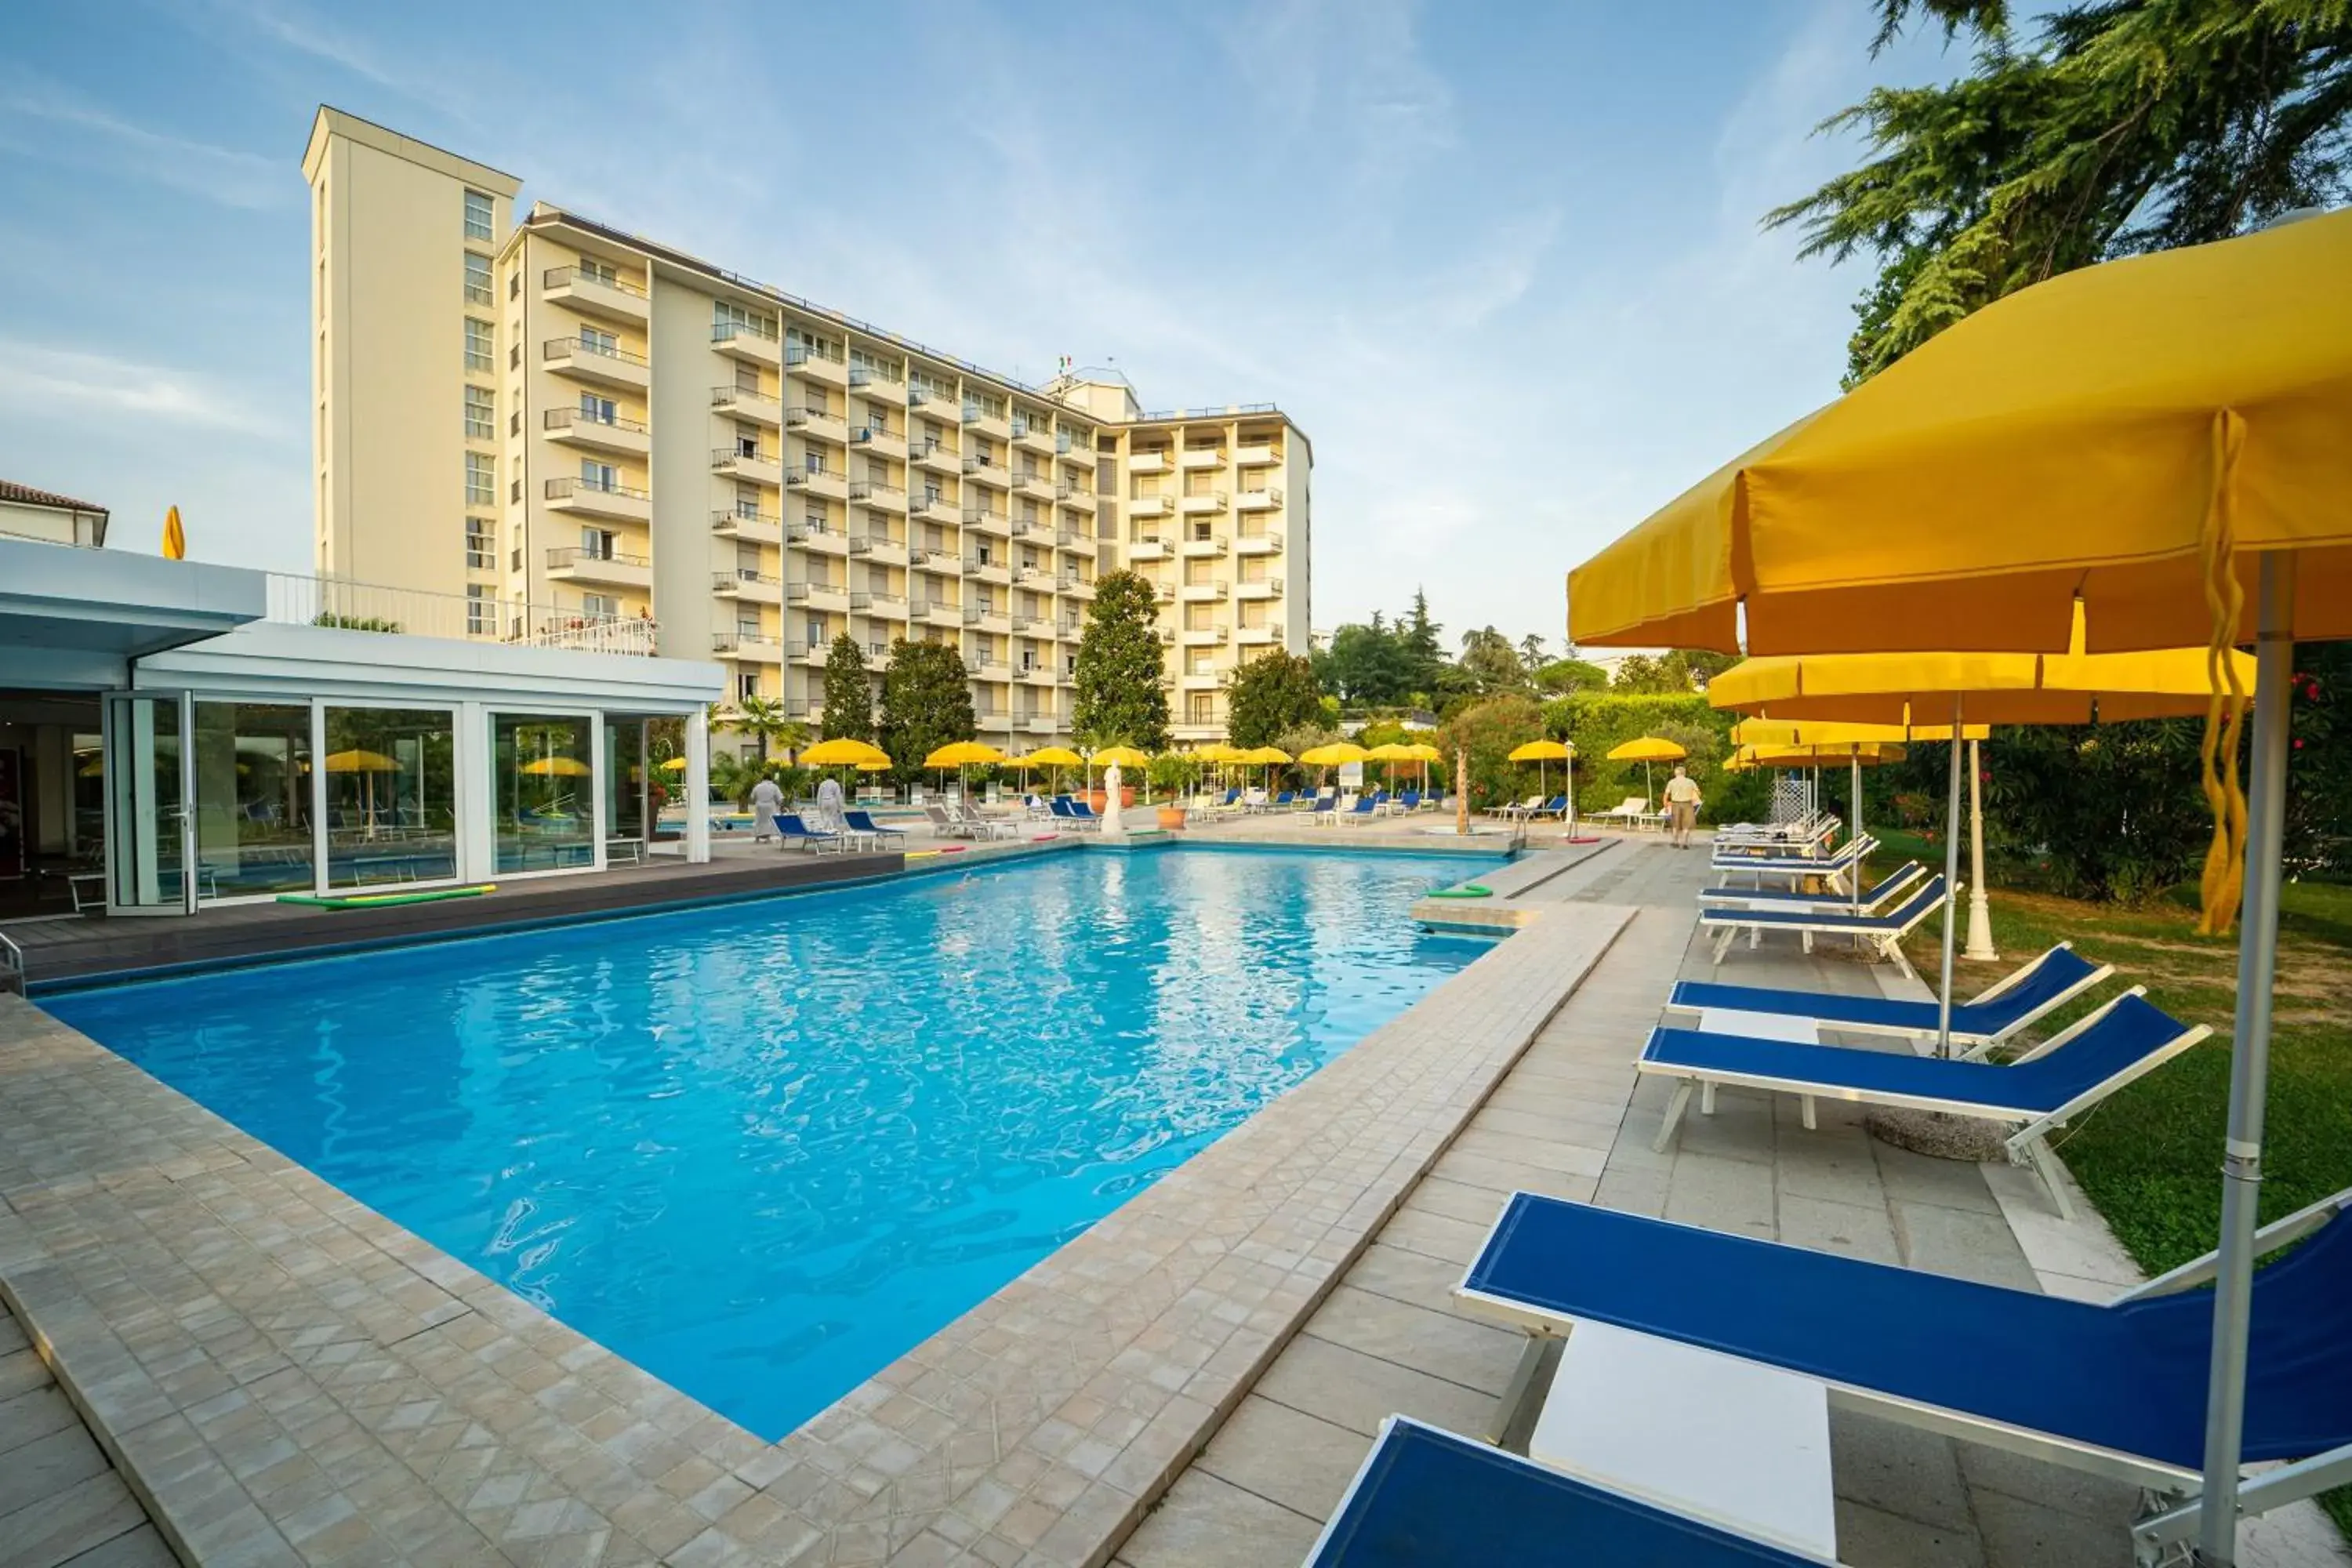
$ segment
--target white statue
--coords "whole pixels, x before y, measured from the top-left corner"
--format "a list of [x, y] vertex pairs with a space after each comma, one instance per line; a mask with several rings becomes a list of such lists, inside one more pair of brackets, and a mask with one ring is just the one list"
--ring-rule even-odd
[[1121, 770], [1118, 763], [1113, 762], [1108, 765], [1104, 776], [1106, 801], [1103, 833], [1108, 834], [1124, 832], [1121, 823]]

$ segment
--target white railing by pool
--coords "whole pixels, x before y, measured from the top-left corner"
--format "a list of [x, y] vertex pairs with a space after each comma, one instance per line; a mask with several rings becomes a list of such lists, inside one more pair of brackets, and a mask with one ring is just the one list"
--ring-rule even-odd
[[583, 608], [487, 595], [478, 597], [353, 582], [344, 579], [268, 573], [267, 620], [281, 624], [341, 626], [352, 629], [652, 657], [658, 651], [658, 625], [649, 617], [589, 615]]

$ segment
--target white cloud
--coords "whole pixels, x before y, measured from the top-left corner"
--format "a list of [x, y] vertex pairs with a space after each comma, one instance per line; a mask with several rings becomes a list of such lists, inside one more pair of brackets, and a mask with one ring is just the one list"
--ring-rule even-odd
[[23, 154], [78, 168], [119, 172], [236, 208], [257, 209], [278, 205], [290, 196], [281, 166], [257, 156], [139, 125], [98, 108], [60, 85], [18, 71], [0, 80], [0, 119], [16, 122], [9, 144]]
[[264, 413], [236, 389], [198, 374], [95, 353], [53, 348], [23, 341], [0, 339], [0, 407], [27, 417], [53, 418], [72, 414], [128, 416], [194, 429], [273, 439], [291, 438], [299, 428], [289, 416]]

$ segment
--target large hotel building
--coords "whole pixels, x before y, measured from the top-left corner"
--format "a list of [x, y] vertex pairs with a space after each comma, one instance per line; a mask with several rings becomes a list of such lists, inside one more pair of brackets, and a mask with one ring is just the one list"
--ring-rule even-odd
[[516, 216], [517, 179], [324, 107], [303, 159], [313, 198], [315, 548], [323, 577], [464, 599], [468, 634], [500, 640], [546, 635], [553, 623], [646, 622], [661, 652], [723, 663], [733, 695], [779, 698], [792, 715], [814, 721], [824, 706], [823, 664], [836, 635], [855, 637], [877, 683], [897, 638], [951, 643], [968, 666], [982, 738], [1014, 751], [1069, 739], [1078, 635], [1099, 574], [1129, 566], [1155, 584], [1178, 741], [1221, 737], [1226, 675], [1268, 648], [1308, 649], [1309, 444], [1272, 405], [1150, 414], [1117, 373], [1078, 373], [1031, 387], [639, 237], [541, 203]]

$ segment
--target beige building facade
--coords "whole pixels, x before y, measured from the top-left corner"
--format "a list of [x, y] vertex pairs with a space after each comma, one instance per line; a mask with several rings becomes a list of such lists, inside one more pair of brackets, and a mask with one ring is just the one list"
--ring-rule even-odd
[[650, 622], [663, 652], [725, 665], [731, 698], [769, 697], [813, 724], [824, 709], [823, 665], [836, 636], [856, 640], [877, 688], [898, 638], [954, 645], [969, 668], [982, 738], [1013, 752], [1070, 739], [1076, 645], [1097, 575], [1126, 563], [1164, 583], [1162, 630], [1179, 734], [1202, 739], [1222, 703], [1215, 674], [1255, 647], [1307, 648], [1306, 440], [1275, 410], [1145, 419], [1123, 383], [1081, 375], [1034, 388], [653, 242], [541, 202], [517, 216], [515, 179], [323, 107], [303, 164], [314, 190], [318, 557], [322, 574], [467, 596], [470, 634], [510, 639], [547, 632], [525, 616]]
[[105, 545], [110, 510], [100, 505], [0, 479], [0, 535], [92, 548]]

